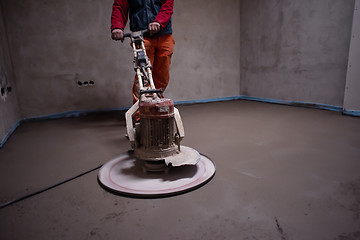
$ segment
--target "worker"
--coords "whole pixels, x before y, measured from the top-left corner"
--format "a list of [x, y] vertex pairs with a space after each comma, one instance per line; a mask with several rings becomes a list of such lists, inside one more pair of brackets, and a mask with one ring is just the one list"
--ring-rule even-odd
[[[168, 85], [171, 60], [175, 43], [172, 33], [171, 17], [173, 13], [173, 6], [174, 0], [115, 0], [112, 8], [111, 25], [111, 36], [113, 40], [119, 40], [123, 41], [124, 37], [124, 33], [123, 32], [129, 17], [130, 21], [130, 30], [133, 32], [148, 29], [150, 34], [144, 34], [144, 42], [147, 54], [150, 60], [152, 67], [153, 80], [156, 88], [164, 91]], [[138, 80], [136, 76], [135, 77], [132, 92], [134, 104], [139, 98], [138, 94], [139, 90]]]

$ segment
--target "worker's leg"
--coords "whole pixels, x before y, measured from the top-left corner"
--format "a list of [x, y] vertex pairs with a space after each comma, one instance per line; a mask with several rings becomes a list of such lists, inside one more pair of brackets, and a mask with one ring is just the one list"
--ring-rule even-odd
[[160, 88], [164, 91], [166, 88], [169, 82], [169, 75], [171, 60], [175, 43], [174, 39], [171, 33], [166, 35], [164, 35], [157, 38], [157, 43], [156, 45], [154, 59], [152, 64], [153, 66], [153, 75], [155, 87], [158, 89]]

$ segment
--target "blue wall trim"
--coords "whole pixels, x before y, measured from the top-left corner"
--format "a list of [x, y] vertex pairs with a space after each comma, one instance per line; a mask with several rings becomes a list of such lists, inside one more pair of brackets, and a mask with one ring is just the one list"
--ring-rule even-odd
[[116, 112], [117, 111], [125, 111], [129, 109], [131, 107], [123, 107], [119, 108], [113, 108], [98, 110], [81, 110], [64, 112], [55, 114], [51, 114], [38, 116], [26, 118], [25, 118], [20, 122], [29, 122], [34, 121], [47, 120], [65, 118], [76, 117], [85, 116], [89, 114], [96, 113]]
[[219, 102], [224, 101], [239, 100], [241, 96], [233, 96], [229, 97], [218, 98], [204, 99], [191, 100], [179, 101], [175, 101], [174, 104], [177, 105], [185, 105], [201, 103]]
[[14, 124], [6, 134], [2, 140], [1, 139], [0, 145], [0, 149], [2, 148], [5, 143], [6, 143], [8, 139], [12, 134], [20, 125], [21, 121], [19, 121], [15, 124]]
[[238, 96], [234, 96], [222, 98], [204, 99], [197, 100], [177, 101], [174, 103], [177, 105], [190, 104], [201, 103], [218, 102], [222, 101], [241, 100], [245, 100], [262, 102], [269, 103], [285, 105], [293, 106], [297, 106], [311, 108], [326, 110], [334, 111], [338, 112], [342, 112], [343, 110], [341, 106], [337, 106], [324, 104], [320, 104], [307, 102], [294, 101], [282, 100], [263, 98], [240, 95]]
[[360, 111], [354, 110], [348, 110], [344, 109], [343, 113], [347, 115], [353, 116], [360, 117]]
[[262, 102], [279, 104], [286, 105], [303, 107], [312, 108], [318, 109], [327, 110], [338, 112], [342, 112], [343, 110], [344, 109], [340, 106], [337, 106], [325, 104], [321, 104], [308, 102], [295, 101], [283, 100], [272, 99], [262, 98], [247, 96], [241, 96], [243, 95], [239, 96], [239, 99], [245, 100], [256, 101]]
[[[220, 98], [200, 99], [196, 100], [176, 101], [173, 103], [176, 105], [187, 105], [201, 103], [206, 103], [227, 101], [238, 100], [245, 100], [262, 102], [294, 106], [304, 107], [318, 109], [340, 112], [347, 115], [353, 116], [360, 117], [360, 111], [354, 110], [348, 110], [344, 109], [340, 106], [336, 106], [332, 105], [296, 101], [280, 100], [239, 95], [240, 96], [233, 96]], [[122, 111], [126, 111], [131, 107], [122, 107], [120, 108], [113, 108], [101, 110], [88, 110], [70, 111], [61, 113], [45, 115], [26, 118], [18, 122], [12, 127], [1, 141], [0, 144], [0, 149], [2, 148], [8, 139], [15, 130], [19, 127], [21, 123], [26, 122], [55, 119], [75, 117], [85, 116], [92, 113], [96, 113]]]
[[12, 134], [21, 124], [22, 123], [36, 121], [46, 120], [57, 119], [75, 117], [85, 116], [92, 113], [112, 112], [121, 111], [125, 111], [129, 109], [131, 107], [123, 107], [119, 108], [114, 108], [99, 110], [88, 110], [70, 111], [61, 113], [44, 115], [26, 118], [23, 119], [19, 121], [11, 127], [11, 128], [1, 141], [0, 144], [0, 149], [2, 148]]

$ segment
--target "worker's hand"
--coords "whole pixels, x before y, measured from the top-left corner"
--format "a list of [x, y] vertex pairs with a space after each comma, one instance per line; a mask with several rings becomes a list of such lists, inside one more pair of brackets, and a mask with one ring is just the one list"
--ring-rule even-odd
[[119, 40], [123, 41], [124, 39], [124, 35], [122, 30], [120, 29], [114, 29], [113, 31], [112, 29], [111, 35], [112, 39], [117, 41]]
[[149, 24], [148, 29], [150, 33], [150, 35], [152, 35], [160, 31], [161, 27], [161, 25], [157, 22], [153, 22]]

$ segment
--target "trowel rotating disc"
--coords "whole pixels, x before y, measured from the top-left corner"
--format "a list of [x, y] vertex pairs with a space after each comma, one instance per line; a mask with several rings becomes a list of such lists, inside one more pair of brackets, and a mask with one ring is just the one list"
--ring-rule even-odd
[[197, 165], [187, 165], [171, 168], [166, 172], [149, 172], [143, 171], [143, 160], [136, 159], [132, 153], [125, 153], [112, 160], [111, 160], [103, 165], [98, 174], [98, 180], [101, 186], [110, 191], [115, 193], [132, 197], [147, 198], [162, 197], [176, 195], [193, 190], [202, 186], [212, 179], [215, 173], [215, 165], [209, 158], [201, 154]]

